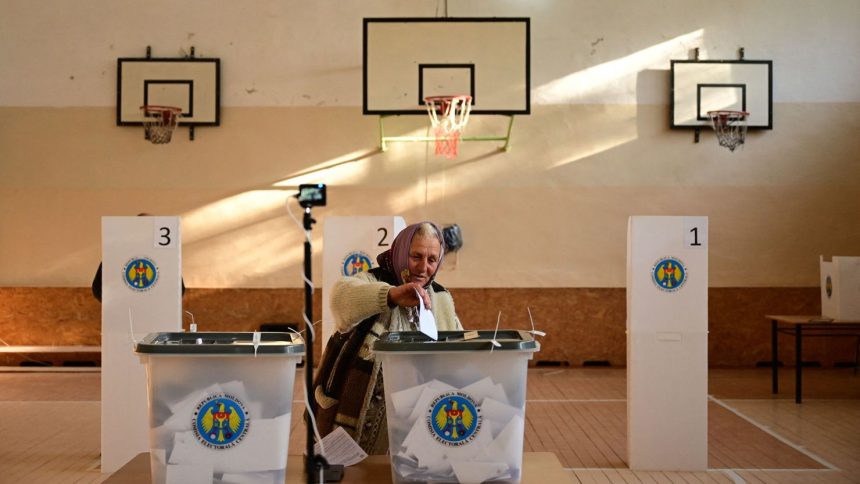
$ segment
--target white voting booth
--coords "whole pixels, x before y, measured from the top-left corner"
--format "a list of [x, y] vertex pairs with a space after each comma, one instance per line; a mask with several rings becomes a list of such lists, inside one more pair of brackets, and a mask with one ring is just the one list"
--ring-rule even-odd
[[708, 463], [707, 438], [708, 288], [708, 217], [656, 216], [633, 216], [628, 223], [627, 310], [627, 364], [628, 466], [635, 470], [706, 470]]
[[340, 278], [377, 267], [376, 256], [389, 248], [395, 237], [405, 226], [404, 218], [397, 216], [361, 216], [357, 217], [329, 217], [325, 218], [323, 258], [322, 346], [324, 349], [329, 337], [336, 331], [329, 301], [332, 287]]
[[[133, 341], [142, 339], [147, 333], [181, 331], [181, 246], [179, 217], [102, 217], [102, 345], [101, 400], [101, 472], [106, 473], [115, 471], [139, 453], [149, 451], [149, 418], [147, 403], [145, 369], [134, 352]], [[129, 314], [133, 320], [133, 334]]]
[[834, 256], [827, 261], [824, 256], [820, 256], [821, 297], [822, 315], [827, 318], [842, 320], [860, 320], [860, 257]]

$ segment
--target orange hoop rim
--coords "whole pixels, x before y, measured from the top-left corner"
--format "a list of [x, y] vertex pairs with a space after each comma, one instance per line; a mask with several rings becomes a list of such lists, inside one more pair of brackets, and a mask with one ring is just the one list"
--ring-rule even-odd
[[748, 117], [751, 113], [743, 111], [725, 110], [716, 110], [714, 111], [708, 111], [707, 114], [709, 117], [720, 116], [729, 116], [744, 117]]
[[424, 97], [425, 103], [438, 102], [448, 102], [452, 101], [456, 99], [462, 99], [466, 101], [472, 101], [472, 95], [438, 95], [436, 96], [430, 96]]

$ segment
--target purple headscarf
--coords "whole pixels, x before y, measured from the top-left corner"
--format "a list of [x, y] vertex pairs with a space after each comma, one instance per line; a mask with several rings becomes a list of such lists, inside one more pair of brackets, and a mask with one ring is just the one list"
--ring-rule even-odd
[[[380, 267], [381, 267], [394, 275], [399, 285], [405, 284], [405, 278], [409, 275], [408, 268], [409, 254], [413, 238], [421, 225], [426, 223], [433, 226], [440, 243], [440, 254], [438, 262], [437, 271], [441, 265], [444, 254], [444, 242], [441, 229], [434, 223], [427, 221], [413, 224], [408, 226], [401, 231], [395, 238], [390, 249], [383, 252], [377, 256], [377, 261]], [[430, 278], [426, 286], [433, 282], [436, 274], [434, 273]]]

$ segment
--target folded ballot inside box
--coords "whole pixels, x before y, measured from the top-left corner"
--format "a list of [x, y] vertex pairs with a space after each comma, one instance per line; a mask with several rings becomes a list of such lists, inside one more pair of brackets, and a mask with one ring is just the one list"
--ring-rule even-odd
[[824, 256], [820, 256], [820, 265], [822, 316], [838, 320], [851, 320], [856, 321], [860, 320], [860, 257], [849, 257], [833, 256], [828, 262]]
[[291, 416], [293, 386], [296, 365], [304, 353], [304, 341], [285, 333], [158, 333], [149, 335], [134, 348], [147, 370], [152, 475], [154, 484], [227, 482], [234, 483], [283, 483], [285, 479]]
[[421, 482], [520, 482], [524, 431], [527, 365], [539, 345], [527, 331], [441, 331], [436, 342], [420, 332], [385, 333], [374, 345], [374, 352], [382, 362], [393, 483]]

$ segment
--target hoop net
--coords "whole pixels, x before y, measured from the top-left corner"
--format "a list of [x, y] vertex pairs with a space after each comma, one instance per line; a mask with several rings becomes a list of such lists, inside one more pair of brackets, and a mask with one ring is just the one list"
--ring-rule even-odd
[[732, 152], [740, 145], [744, 144], [747, 131], [747, 120], [749, 113], [741, 111], [711, 111], [707, 113], [711, 121], [712, 126], [716, 133], [720, 146], [726, 147]]
[[435, 137], [435, 154], [451, 159], [457, 156], [461, 132], [467, 124], [472, 103], [472, 97], [468, 95], [450, 95], [446, 96], [432, 96], [424, 98]]
[[146, 105], [140, 107], [143, 117], [143, 123], [145, 131], [145, 137], [154, 144], [165, 144], [171, 142], [172, 134], [178, 124], [182, 112], [181, 108], [169, 106]]

